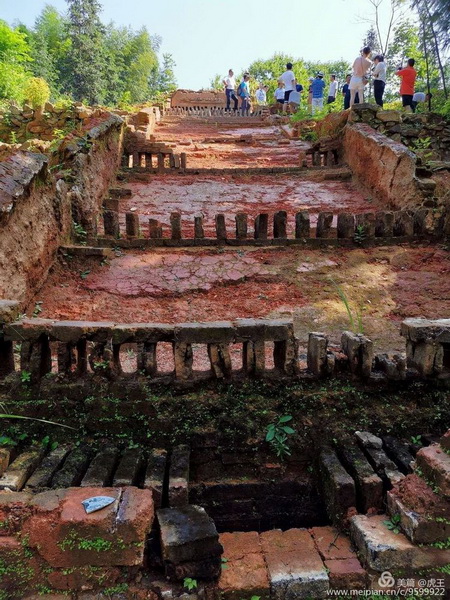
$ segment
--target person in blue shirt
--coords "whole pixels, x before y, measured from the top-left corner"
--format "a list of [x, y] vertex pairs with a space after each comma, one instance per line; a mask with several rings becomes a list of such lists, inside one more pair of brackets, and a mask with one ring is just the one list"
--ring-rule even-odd
[[312, 114], [316, 113], [316, 109], [323, 110], [323, 97], [325, 85], [323, 78], [324, 76], [322, 72], [318, 72], [315, 78], [311, 84], [312, 92]]

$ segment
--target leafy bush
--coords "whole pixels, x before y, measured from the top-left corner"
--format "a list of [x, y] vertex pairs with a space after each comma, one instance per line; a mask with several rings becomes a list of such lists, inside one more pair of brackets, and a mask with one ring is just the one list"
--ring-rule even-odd
[[25, 86], [24, 91], [24, 95], [34, 109], [38, 109], [44, 106], [45, 103], [49, 100], [50, 94], [50, 89], [46, 81], [43, 78], [35, 77], [29, 80]]

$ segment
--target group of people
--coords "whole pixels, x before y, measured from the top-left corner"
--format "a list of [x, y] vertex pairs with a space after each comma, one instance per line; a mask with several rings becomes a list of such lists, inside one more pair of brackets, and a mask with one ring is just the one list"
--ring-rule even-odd
[[[383, 99], [386, 82], [386, 64], [382, 55], [378, 54], [370, 61], [371, 51], [370, 47], [365, 47], [353, 63], [352, 74], [347, 75], [346, 81], [341, 90], [344, 101], [344, 109], [350, 108], [353, 104], [363, 102], [365, 88], [372, 74], [375, 102], [383, 108]], [[400, 92], [403, 107], [414, 112], [419, 102], [425, 102], [432, 98], [432, 93], [415, 92], [415, 84], [417, 73], [414, 68], [415, 60], [410, 58], [405, 66], [398, 69], [395, 74], [401, 79]], [[251, 109], [250, 80], [250, 74], [246, 72], [237, 88], [233, 70], [230, 69], [227, 77], [223, 79], [226, 96], [226, 110], [231, 111], [231, 101], [235, 102], [232, 110], [237, 111], [240, 98], [242, 114], [249, 114]], [[281, 105], [288, 104], [299, 105], [303, 86], [296, 81], [292, 63], [288, 62], [286, 66], [286, 71], [278, 78], [278, 86], [275, 90], [274, 95], [275, 102]], [[309, 78], [308, 101], [312, 114], [323, 108], [325, 96], [324, 90], [326, 86], [323, 72], [318, 72], [314, 78]], [[331, 74], [328, 89], [327, 103], [333, 103], [336, 99], [338, 91], [338, 82], [335, 74]], [[266, 104], [268, 87], [261, 83], [255, 94], [257, 104], [262, 105]]]

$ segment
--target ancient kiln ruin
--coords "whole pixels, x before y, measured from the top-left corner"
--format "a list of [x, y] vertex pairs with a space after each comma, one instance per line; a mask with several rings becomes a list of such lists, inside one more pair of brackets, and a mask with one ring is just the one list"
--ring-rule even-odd
[[[0, 451], [0, 598], [145, 598], [264, 599], [325, 598], [339, 590], [382, 590], [388, 570], [390, 589], [425, 588], [442, 597], [449, 586], [450, 445], [448, 432], [450, 363], [449, 180], [450, 125], [434, 114], [406, 115], [363, 104], [323, 122], [318, 142], [306, 142], [286, 118], [256, 113], [249, 117], [225, 114], [220, 100], [211, 92], [196, 97], [179, 90], [166, 111], [152, 106], [134, 114], [114, 114], [77, 105], [62, 112], [48, 104], [39, 119], [31, 109], [12, 109], [0, 132], [13, 132], [18, 144], [0, 147], [0, 395], [8, 412], [70, 426], [69, 430], [32, 420], [26, 437], [10, 423]], [[82, 502], [97, 495], [111, 497], [110, 505], [87, 515]], [[432, 158], [422, 156], [413, 140], [432, 135]], [[54, 130], [70, 120], [74, 132], [54, 144]]]

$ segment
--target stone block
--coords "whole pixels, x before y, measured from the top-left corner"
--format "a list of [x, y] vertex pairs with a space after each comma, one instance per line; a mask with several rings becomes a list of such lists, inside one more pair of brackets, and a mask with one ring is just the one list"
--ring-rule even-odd
[[176, 565], [199, 562], [214, 557], [220, 557], [223, 551], [214, 522], [200, 506], [188, 505], [183, 507], [161, 509], [156, 512], [160, 528], [162, 556], [164, 560]]
[[163, 238], [163, 233], [162, 226], [158, 220], [151, 218], [148, 223], [149, 229], [149, 238], [152, 239], [159, 239]]
[[175, 213], [171, 213], [170, 217], [171, 231], [171, 236], [172, 240], [181, 240], [182, 238], [181, 215], [178, 213], [173, 212]]
[[55, 450], [51, 451], [49, 455], [44, 458], [41, 463], [31, 476], [26, 483], [26, 490], [35, 490], [49, 486], [52, 478], [55, 473], [63, 463], [71, 449], [71, 446], [63, 445], [57, 447]]
[[409, 450], [409, 446], [407, 443], [403, 442], [392, 436], [383, 436], [383, 444], [387, 453], [404, 474], [412, 473], [413, 470], [412, 465], [414, 461], [414, 457]]
[[279, 211], [274, 214], [273, 229], [273, 237], [276, 239], [287, 239], [287, 211]]
[[44, 454], [44, 448], [40, 448], [38, 449], [31, 449], [21, 454], [12, 462], [4, 473], [0, 478], [0, 490], [6, 490], [16, 492], [21, 490], [29, 477], [39, 464]]
[[106, 236], [110, 236], [116, 239], [120, 238], [120, 232], [119, 213], [115, 211], [109, 210], [104, 210], [103, 212], [104, 232]]
[[[154, 511], [152, 497], [150, 491], [131, 488], [72, 488], [47, 492], [36, 495], [31, 504], [35, 512], [25, 521], [22, 532], [28, 536], [28, 545], [36, 549], [40, 556], [54, 568], [84, 566], [130, 566], [142, 564], [145, 541], [154, 519]], [[86, 499], [98, 495], [114, 497], [116, 501], [99, 511], [87, 514], [81, 502]]]
[[203, 216], [195, 216], [194, 219], [194, 238], [197, 239], [204, 239], [205, 235], [204, 233], [203, 220]]
[[400, 515], [400, 525], [406, 536], [415, 544], [432, 544], [438, 542], [446, 542], [450, 535], [450, 525], [447, 521], [450, 513], [450, 502], [434, 493], [425, 482], [415, 475], [409, 475], [406, 482], [402, 482], [387, 493], [387, 507], [390, 515]]
[[144, 488], [151, 490], [155, 507], [160, 509], [162, 502], [163, 488], [164, 482], [167, 459], [167, 451], [163, 449], [153, 449], [150, 454], [147, 465], [144, 482]]
[[376, 118], [381, 121], [383, 122], [390, 123], [401, 123], [401, 117], [402, 113], [400, 111], [392, 110], [379, 110], [376, 114]]
[[385, 522], [389, 518], [385, 515], [376, 515], [372, 516], [356, 515], [351, 520], [351, 537], [364, 564], [375, 571], [382, 572], [386, 570], [393, 572], [400, 569], [412, 571], [422, 568], [433, 568], [447, 564], [450, 560], [450, 550], [440, 550], [430, 547], [422, 548], [414, 545], [401, 533], [397, 534], [387, 528]]
[[131, 237], [132, 238], [140, 236], [140, 232], [139, 215], [133, 212], [128, 212], [125, 214], [126, 222], [126, 233], [127, 237]]
[[219, 541], [223, 547], [224, 568], [222, 569], [217, 587], [225, 600], [239, 600], [257, 595], [263, 600], [269, 600], [270, 592], [268, 574], [262, 550], [257, 532], [235, 532], [220, 534]]
[[439, 444], [434, 444], [427, 447], [420, 449], [416, 456], [416, 464], [422, 471], [425, 477], [438, 487], [441, 494], [450, 498], [450, 454], [444, 451]]
[[352, 239], [354, 235], [355, 231], [355, 217], [350, 213], [339, 213], [337, 217], [337, 237], [344, 239]]
[[307, 239], [311, 237], [310, 230], [310, 218], [309, 213], [305, 211], [300, 211], [302, 212], [297, 213], [295, 217], [295, 239]]
[[211, 369], [217, 379], [227, 379], [231, 377], [232, 371], [232, 364], [230, 352], [228, 345], [224, 344], [208, 344], [208, 354], [211, 366]]
[[351, 372], [366, 378], [370, 377], [372, 367], [374, 350], [373, 349], [373, 342], [368, 338], [360, 334], [356, 334], [349, 331], [343, 331], [341, 338], [341, 342], [342, 350], [348, 358], [349, 367]]
[[185, 506], [189, 503], [189, 482], [190, 460], [190, 448], [186, 445], [179, 445], [173, 449], [170, 461], [169, 478], [169, 504], [171, 508]]
[[277, 600], [293, 600], [301, 598], [313, 598], [318, 599], [326, 597], [329, 586], [329, 579], [324, 565], [311, 536], [306, 529], [291, 529], [287, 531], [275, 530], [262, 533], [260, 537], [263, 551], [269, 574], [272, 596]]
[[365, 513], [370, 509], [376, 508], [377, 509], [381, 508], [383, 504], [383, 482], [374, 471], [361, 450], [356, 445], [349, 445], [340, 447], [339, 453], [345, 467], [355, 480], [357, 493], [357, 508]]
[[327, 212], [319, 212], [318, 219], [316, 229], [316, 238], [332, 238], [332, 229], [333, 213]]
[[142, 343], [140, 342], [154, 343], [163, 341], [168, 342], [174, 342], [175, 325], [160, 323], [130, 323], [115, 326], [112, 331], [112, 344], [133, 343]]
[[247, 225], [248, 218], [247, 214], [243, 213], [238, 213], [235, 218], [236, 228], [236, 239], [240, 240], [247, 239], [248, 231], [248, 223]]
[[354, 435], [359, 443], [363, 448], [367, 448], [382, 449], [383, 444], [382, 439], [369, 432], [363, 431], [355, 431]]
[[339, 560], [325, 560], [325, 566], [327, 570], [331, 589], [344, 590], [364, 590], [368, 584], [368, 576], [366, 571], [361, 565], [358, 559], [356, 557]]
[[321, 333], [311, 332], [308, 337], [307, 362], [308, 369], [315, 375], [319, 377], [322, 377], [328, 374], [327, 366], [328, 368], [327, 353], [328, 339], [326, 335]]
[[123, 453], [114, 475], [113, 483], [113, 487], [118, 487], [131, 486], [136, 484], [136, 481], [144, 461], [142, 449], [134, 448], [128, 448]]
[[192, 370], [193, 361], [192, 344], [183, 342], [177, 342], [173, 343], [174, 355], [175, 375], [178, 380], [187, 380], [192, 379], [193, 375], [193, 368]]
[[335, 452], [330, 449], [323, 449], [320, 454], [319, 459], [320, 479], [328, 516], [333, 523], [339, 527], [345, 526], [349, 509], [356, 507], [356, 496], [355, 483], [353, 479], [347, 472], [342, 465]]
[[106, 446], [99, 451], [93, 459], [89, 467], [80, 484], [81, 487], [101, 487], [108, 484], [107, 483], [111, 480], [116, 467], [119, 455], [119, 452], [117, 448], [110, 446]]
[[399, 471], [394, 463], [387, 456], [383, 449], [372, 448], [370, 447], [365, 449], [365, 453], [374, 469], [381, 479], [386, 483], [387, 487], [394, 485], [403, 479], [404, 475]]
[[257, 240], [267, 240], [268, 236], [268, 214], [258, 214], [255, 220], [254, 231], [254, 238]]
[[375, 214], [375, 237], [393, 237], [394, 217], [394, 213], [390, 212], [380, 211]]
[[225, 215], [221, 214], [217, 214], [215, 218], [216, 234], [218, 241], [223, 241], [227, 239], [227, 232], [225, 220]]
[[90, 447], [85, 445], [81, 445], [70, 452], [66, 458], [61, 469], [55, 473], [51, 480], [51, 486], [56, 489], [65, 487], [78, 486], [90, 462], [92, 452]]
[[176, 325], [174, 331], [174, 336], [176, 341], [182, 343], [229, 343], [234, 341], [235, 337], [235, 330], [232, 321], [211, 321], [213, 322], [195, 323], [181, 323]]
[[412, 215], [408, 211], [404, 210], [399, 212], [395, 214], [394, 231], [394, 235], [401, 236], [414, 236], [414, 220]]
[[424, 342], [428, 344], [435, 342], [436, 343], [450, 343], [450, 319], [439, 319], [435, 320], [416, 318], [410, 318], [403, 321], [401, 325], [401, 335], [403, 336], [412, 342]]
[[341, 534], [337, 529], [327, 526], [322, 527], [312, 527], [309, 531], [313, 537], [316, 547], [323, 560], [346, 559], [351, 559], [356, 557], [354, 550], [352, 550], [349, 538], [345, 535]]

